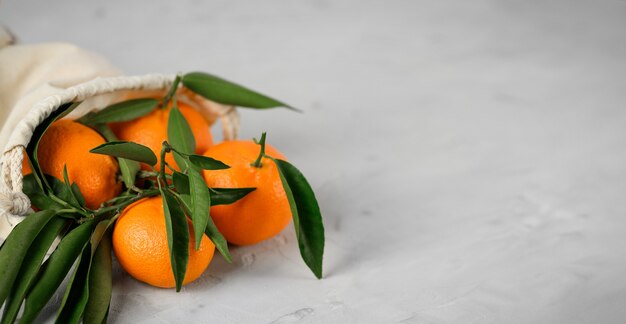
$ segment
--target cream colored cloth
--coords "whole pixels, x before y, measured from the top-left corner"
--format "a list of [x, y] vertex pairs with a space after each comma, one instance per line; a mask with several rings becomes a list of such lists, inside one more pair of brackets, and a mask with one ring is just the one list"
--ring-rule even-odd
[[58, 43], [51, 43], [47, 44], [27, 45], [11, 45], [0, 49], [0, 123], [1, 127], [0, 136], [0, 146], [6, 150], [11, 134], [17, 125], [37, 102], [52, 95], [60, 93], [69, 87], [100, 77], [120, 75], [121, 72], [104, 59], [99, 56], [70, 44]]
[[[25, 128], [20, 132], [18, 126], [22, 120], [26, 119], [34, 105], [44, 99], [61, 93], [70, 87], [96, 78], [119, 75], [120, 71], [100, 56], [70, 44], [60, 43], [53, 43], [30, 45], [10, 45], [10, 35], [0, 28], [0, 144], [0, 148], [4, 148], [2, 152], [8, 152], [17, 145], [22, 145], [30, 140], [34, 126]], [[23, 194], [12, 192], [14, 188], [7, 188], [7, 180], [0, 182], [0, 195], [4, 195], [0, 201], [0, 239], [6, 237], [14, 225], [20, 220], [18, 216], [25, 213], [30, 204], [27, 198]], [[111, 99], [99, 97], [98, 101], [105, 101]]]
[[[0, 157], [0, 240], [6, 237], [12, 228], [30, 211], [30, 201], [22, 191], [22, 165], [24, 148], [29, 142], [36, 127], [52, 112], [65, 103], [82, 102], [67, 118], [77, 118], [92, 110], [100, 109], [114, 102], [127, 98], [142, 96], [162, 95], [172, 85], [175, 75], [152, 74], [141, 76], [121, 76], [119, 71], [107, 61], [99, 56], [70, 44], [56, 43], [33, 45], [9, 45], [10, 37], [0, 38], [0, 133], [0, 147], [4, 147]], [[220, 119], [223, 139], [228, 140], [236, 138], [239, 128], [239, 117], [235, 108], [209, 101], [194, 93], [183, 88], [178, 93], [181, 100], [193, 106], [210, 122]]]

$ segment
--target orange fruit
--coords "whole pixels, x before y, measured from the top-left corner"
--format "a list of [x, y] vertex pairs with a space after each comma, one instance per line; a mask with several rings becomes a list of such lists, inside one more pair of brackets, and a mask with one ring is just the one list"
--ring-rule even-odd
[[[267, 158], [262, 158], [262, 166], [258, 168], [251, 165], [258, 157], [260, 150], [260, 146], [251, 141], [226, 141], [210, 148], [203, 154], [228, 164], [231, 168], [220, 170], [203, 170], [203, 175], [209, 187], [226, 188], [256, 187], [256, 189], [240, 200], [230, 205], [219, 205], [211, 207], [211, 216], [219, 230], [229, 242], [238, 245], [247, 245], [254, 244], [267, 239], [281, 232], [291, 221], [291, 211], [278, 171], [274, 162]], [[266, 144], [265, 150], [266, 154], [275, 158], [286, 159], [283, 155], [274, 148]]]
[[[127, 122], [115, 123], [109, 124], [112, 130], [120, 140], [135, 142], [148, 147], [159, 157], [162, 147], [162, 143], [168, 139], [167, 133], [169, 113], [171, 109], [171, 104], [165, 109], [156, 109], [148, 114], [133, 120]], [[202, 153], [212, 145], [212, 138], [210, 124], [201, 113], [197, 111], [189, 105], [178, 101], [178, 106], [181, 112], [187, 121], [194, 135], [196, 142], [196, 153]], [[179, 169], [171, 153], [166, 156], [166, 162], [176, 169]], [[150, 170], [148, 165], [142, 164], [143, 170]]]
[[[106, 142], [104, 138], [93, 129], [71, 120], [60, 120], [53, 123], [44, 134], [39, 144], [37, 153], [40, 166], [43, 172], [63, 181], [63, 169], [66, 164], [69, 181], [77, 184], [85, 199], [86, 206], [91, 209], [97, 209], [103, 203], [117, 196], [121, 192], [122, 184], [117, 179], [119, 167], [115, 158], [109, 156], [91, 153], [90, 150]], [[23, 172], [32, 173], [26, 157], [23, 166]]]
[[[123, 269], [136, 279], [154, 286], [164, 288], [171, 288], [176, 286], [170, 260], [165, 223], [165, 219], [161, 196], [142, 199], [126, 208], [116, 222], [113, 234], [113, 249], [118, 260]], [[189, 257], [187, 269], [183, 284], [191, 282], [198, 278], [207, 268], [214, 254], [214, 245], [206, 235], [202, 237], [200, 248], [196, 251], [194, 234], [191, 222], [188, 222], [190, 235], [189, 248]]]

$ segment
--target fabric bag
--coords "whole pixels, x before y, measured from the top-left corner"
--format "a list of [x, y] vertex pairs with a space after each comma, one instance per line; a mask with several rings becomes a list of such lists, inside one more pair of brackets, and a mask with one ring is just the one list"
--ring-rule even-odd
[[[175, 75], [152, 74], [141, 76], [125, 76], [104, 58], [71, 44], [61, 43], [49, 43], [29, 45], [14, 45], [9, 33], [0, 27], [0, 148], [3, 148], [0, 157], [0, 241], [4, 240], [16, 224], [32, 211], [29, 199], [22, 191], [22, 167], [25, 151], [36, 127], [61, 105], [72, 102], [82, 102], [79, 106], [65, 118], [76, 119], [93, 110], [98, 110], [118, 101], [135, 97], [149, 97], [165, 93], [172, 85]], [[211, 102], [181, 87], [177, 93], [180, 99], [190, 104], [212, 122], [220, 119], [224, 141], [236, 138], [239, 126], [239, 118], [235, 108]]]

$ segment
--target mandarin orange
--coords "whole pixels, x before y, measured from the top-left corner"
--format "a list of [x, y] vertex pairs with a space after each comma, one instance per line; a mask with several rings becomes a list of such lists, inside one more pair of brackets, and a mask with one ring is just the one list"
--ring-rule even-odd
[[[120, 140], [135, 142], [148, 147], [159, 157], [162, 147], [162, 143], [168, 139], [167, 133], [169, 113], [171, 109], [171, 104], [165, 109], [157, 109], [146, 115], [130, 121], [110, 124], [111, 129]], [[188, 123], [196, 140], [196, 153], [201, 153], [208, 149], [213, 143], [211, 133], [210, 124], [201, 113], [197, 111], [189, 105], [182, 102], [178, 102], [178, 107]], [[176, 169], [179, 169], [171, 153], [166, 158], [167, 163]], [[142, 164], [142, 169], [146, 170], [150, 170], [149, 166]]]
[[[262, 166], [256, 167], [251, 165], [258, 157], [260, 150], [260, 146], [251, 141], [226, 141], [210, 148], [203, 154], [228, 164], [231, 168], [220, 170], [206, 170], [202, 172], [209, 187], [222, 188], [232, 188], [253, 187], [257, 188], [241, 200], [229, 205], [219, 205], [211, 207], [211, 216], [219, 230], [229, 242], [238, 245], [247, 245], [254, 244], [274, 236], [283, 230], [291, 222], [291, 211], [277, 168], [273, 161], [265, 157], [261, 160]], [[266, 154], [275, 158], [286, 159], [283, 155], [274, 148], [266, 144], [265, 149]]]
[[[71, 120], [60, 120], [53, 123], [43, 135], [39, 144], [37, 152], [39, 164], [44, 174], [50, 175], [63, 181], [63, 168], [67, 167], [69, 181], [77, 184], [85, 199], [86, 206], [91, 209], [97, 209], [105, 202], [117, 196], [122, 191], [122, 184], [118, 179], [119, 167], [115, 158], [108, 156], [90, 153], [91, 149], [105, 143], [105, 139], [93, 129]], [[32, 172], [25, 156], [23, 167], [23, 172], [28, 173]]]
[[[116, 222], [113, 234], [113, 249], [122, 268], [136, 279], [154, 286], [164, 288], [170, 288], [175, 287], [175, 281], [170, 260], [165, 223], [165, 218], [161, 196], [143, 199], [127, 207]], [[183, 284], [186, 284], [195, 280], [206, 270], [214, 254], [214, 245], [206, 235], [202, 237], [200, 248], [196, 251], [192, 223], [188, 222], [190, 236], [189, 247], [189, 257], [187, 269]]]

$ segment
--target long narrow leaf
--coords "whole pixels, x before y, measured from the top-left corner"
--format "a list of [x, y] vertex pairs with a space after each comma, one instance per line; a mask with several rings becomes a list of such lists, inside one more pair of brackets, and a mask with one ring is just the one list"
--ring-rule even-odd
[[175, 280], [177, 293], [181, 289], [186, 272], [189, 255], [189, 230], [186, 216], [174, 196], [167, 191], [161, 191], [165, 218], [166, 228], [170, 257], [173, 273]]
[[247, 188], [210, 188], [211, 196], [211, 206], [221, 205], [225, 205], [234, 203], [243, 198], [250, 193], [257, 189], [253, 187]]
[[[192, 131], [187, 121], [175, 104], [174, 106], [170, 111], [168, 119], [168, 127], [167, 131], [168, 135], [168, 142], [179, 152], [186, 154], [195, 154], [196, 144], [195, 139]], [[175, 160], [181, 170], [184, 171], [187, 163], [185, 158], [178, 154], [174, 154]]]
[[222, 162], [218, 160], [214, 159], [210, 157], [199, 155], [190, 155], [189, 160], [193, 165], [201, 169], [208, 170], [216, 170], [227, 169], [231, 167]]
[[7, 297], [3, 315], [0, 323], [5, 324], [13, 323], [17, 317], [18, 313], [28, 289], [34, 281], [41, 267], [44, 258], [57, 236], [65, 226], [67, 221], [59, 217], [53, 217], [40, 232], [29, 248], [19, 270], [19, 275], [16, 279], [11, 291]]
[[21, 321], [25, 323], [30, 323], [34, 321], [47, 302], [52, 296], [63, 280], [80, 254], [82, 253], [96, 224], [96, 221], [89, 221], [80, 225], [74, 229], [62, 239], [57, 248], [50, 257], [44, 264], [38, 279], [26, 297], [24, 312]]
[[68, 283], [55, 323], [59, 324], [64, 323], [73, 323], [78, 324], [82, 315], [89, 296], [88, 278], [91, 265], [91, 250], [88, 243], [87, 248], [83, 249], [83, 250], [73, 274]]
[[[78, 323], [85, 310], [92, 293], [96, 294], [97, 292], [90, 289], [90, 279], [92, 268], [92, 259], [99, 245], [105, 234], [115, 221], [115, 219], [100, 221], [93, 231], [89, 244], [90, 248], [84, 249], [77, 266], [72, 277], [68, 282], [67, 288], [58, 313], [56, 323]], [[101, 289], [106, 290], [106, 282], [98, 283]], [[109, 286], [112, 284], [109, 281]]]
[[191, 215], [194, 231], [196, 251], [200, 248], [200, 246], [208, 220], [210, 217], [210, 209], [211, 203], [209, 190], [204, 179], [198, 170], [194, 168], [190, 168], [188, 173], [189, 177], [189, 185], [192, 204]]
[[[135, 182], [136, 176], [140, 169], [140, 165], [139, 162], [131, 160], [125, 158], [117, 157], [118, 163], [122, 177], [123, 181], [127, 188], [132, 188], [135, 186]], [[118, 141], [117, 137], [113, 132], [108, 125], [104, 124], [98, 124], [94, 126], [101, 135], [109, 142], [113, 142]]]
[[148, 114], [154, 110], [159, 105], [159, 100], [151, 98], [142, 98], [138, 99], [133, 99], [117, 103], [109, 106], [97, 112], [89, 114], [79, 120], [79, 122], [90, 125], [111, 123], [116, 122], [123, 122], [132, 120]]
[[97, 247], [93, 256], [91, 270], [89, 276], [89, 298], [85, 308], [83, 320], [84, 324], [99, 324], [104, 323], [108, 313], [112, 292], [112, 267], [111, 244], [111, 231], [108, 231], [101, 240]]
[[47, 210], [32, 214], [27, 217], [13, 229], [8, 236], [0, 249], [0, 305], [2, 304], [9, 293], [14, 283], [19, 271], [21, 265], [31, 244], [44, 227], [55, 215], [54, 211]]
[[[228, 263], [232, 262], [232, 257], [229, 251], [227, 242], [223, 235], [219, 231], [213, 221], [211, 217], [208, 217], [206, 228], [204, 232], [214, 244], [216, 248], [225, 259]], [[191, 196], [188, 194], [179, 194], [178, 198], [182, 204], [183, 208], [187, 211], [190, 212], [192, 204], [191, 200]]]
[[64, 183], [66, 190], [69, 194], [70, 198], [69, 202], [74, 206], [78, 208], [82, 208], [85, 203], [84, 197], [75, 183], [70, 182], [66, 165], [64, 165], [63, 172], [63, 177]]
[[294, 108], [282, 102], [236, 84], [213, 75], [201, 72], [194, 72], [184, 75], [182, 81], [184, 86], [194, 92], [206, 98], [224, 104], [252, 108], [262, 109], [280, 107]]
[[189, 177], [186, 175], [182, 173], [178, 172], [173, 172], [172, 179], [172, 181], [177, 192], [182, 195], [188, 195], [190, 194], [190, 190]]
[[157, 157], [151, 149], [143, 145], [134, 142], [116, 141], [108, 142], [90, 150], [91, 153], [101, 154], [106, 155], [123, 158], [139, 162], [142, 162], [152, 166], [156, 165], [157, 161]]
[[227, 242], [223, 235], [217, 228], [211, 217], [209, 218], [206, 226], [205, 233], [211, 240], [214, 244], [216, 248], [225, 259], [227, 262], [232, 263], [232, 257], [229, 251]]
[[325, 236], [321, 213], [313, 191], [306, 179], [298, 169], [287, 161], [276, 159], [272, 159], [276, 164], [290, 205], [297, 237], [302, 258], [318, 279], [322, 278], [322, 268]]
[[26, 148], [26, 150], [33, 173], [36, 177], [37, 182], [41, 189], [46, 193], [51, 189], [46, 180], [43, 172], [38, 162], [38, 146], [44, 134], [50, 126], [53, 123], [57, 120], [62, 118], [75, 109], [80, 103], [68, 103], [61, 106], [54, 111], [36, 127], [30, 140]]

